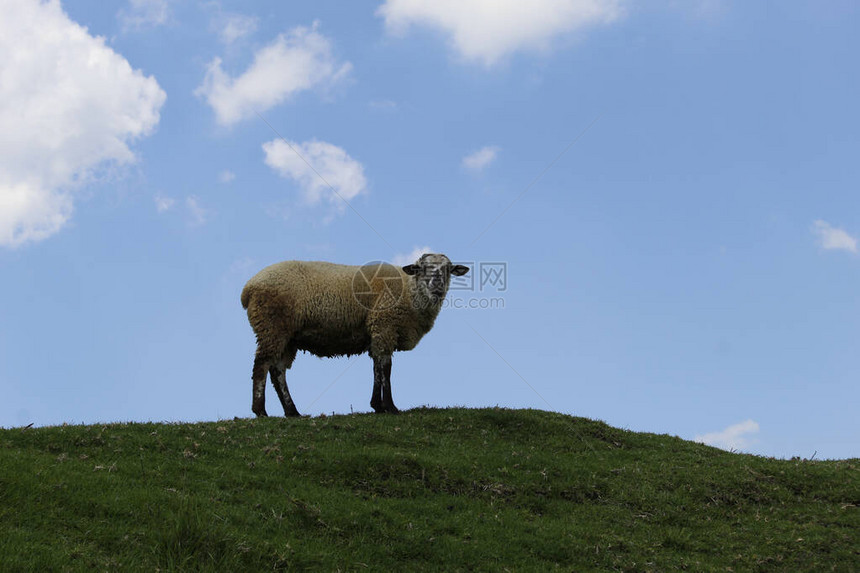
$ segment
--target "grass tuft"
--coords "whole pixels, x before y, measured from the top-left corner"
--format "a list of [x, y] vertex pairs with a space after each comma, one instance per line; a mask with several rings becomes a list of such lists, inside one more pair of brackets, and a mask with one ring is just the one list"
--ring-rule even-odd
[[201, 511], [193, 499], [182, 498], [179, 502], [166, 509], [158, 519], [163, 525], [151, 533], [151, 543], [154, 559], [158, 568], [169, 571], [224, 570], [233, 553], [238, 550], [240, 544], [233, 542], [223, 526], [217, 521], [212, 521], [205, 511]]

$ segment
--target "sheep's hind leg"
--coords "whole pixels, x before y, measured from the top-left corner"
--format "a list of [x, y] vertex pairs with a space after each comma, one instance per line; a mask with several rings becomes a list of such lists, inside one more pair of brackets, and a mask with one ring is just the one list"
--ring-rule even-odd
[[295, 406], [288, 389], [285, 376], [286, 370], [286, 366], [282, 363], [270, 368], [270, 375], [272, 383], [283, 408], [285, 416], [292, 417], [300, 416], [300, 414]]
[[389, 413], [398, 413], [399, 411], [393, 401], [390, 378], [392, 363], [391, 355], [384, 355], [373, 358], [374, 376], [374, 387], [371, 402], [371, 407], [378, 413], [384, 412]]
[[268, 361], [258, 352], [255, 357], [252, 374], [253, 387], [252, 410], [255, 415], [259, 417], [266, 417], [267, 415], [265, 408], [265, 385], [268, 366]]

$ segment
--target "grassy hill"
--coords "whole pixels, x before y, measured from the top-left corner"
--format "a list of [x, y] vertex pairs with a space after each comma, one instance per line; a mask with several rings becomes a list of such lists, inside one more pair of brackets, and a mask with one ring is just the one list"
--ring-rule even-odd
[[834, 461], [776, 460], [730, 453], [668, 436], [623, 431], [595, 421], [539, 411], [492, 409], [415, 409], [394, 417], [365, 414], [308, 419], [245, 419], [196, 424], [124, 424], [0, 430], [0, 571], [185, 570], [366, 570], [667, 571], [857, 571], [860, 564], [860, 460]]

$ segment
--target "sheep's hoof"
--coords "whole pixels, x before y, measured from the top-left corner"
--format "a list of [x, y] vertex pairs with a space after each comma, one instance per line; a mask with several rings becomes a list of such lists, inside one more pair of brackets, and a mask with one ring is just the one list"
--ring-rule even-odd
[[371, 401], [370, 405], [376, 413], [391, 413], [395, 414], [400, 412], [393, 403], [386, 403], [383, 401]]
[[285, 417], [301, 417], [301, 415], [296, 408], [294, 408], [290, 410], [285, 410]]
[[268, 417], [268, 415], [265, 409], [263, 408], [261, 409], [252, 409], [253, 413], [259, 418], [264, 417]]

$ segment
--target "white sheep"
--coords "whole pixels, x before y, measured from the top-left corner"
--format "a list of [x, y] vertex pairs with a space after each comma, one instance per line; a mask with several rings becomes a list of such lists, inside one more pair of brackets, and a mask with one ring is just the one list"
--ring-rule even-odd
[[454, 265], [444, 254], [424, 254], [415, 263], [400, 268], [386, 263], [352, 266], [320, 262], [286, 261], [265, 268], [249, 280], [241, 293], [241, 301], [257, 339], [257, 348], [252, 372], [253, 390], [252, 411], [258, 416], [265, 416], [265, 381], [268, 372], [286, 416], [299, 416], [286, 384], [286, 370], [290, 368], [299, 349], [321, 357], [329, 357], [369, 353], [373, 361], [374, 383], [370, 405], [377, 412], [397, 412], [391, 393], [390, 375], [393, 351], [411, 350], [432, 327], [448, 290], [451, 275], [462, 276], [470, 270], [464, 265]]

